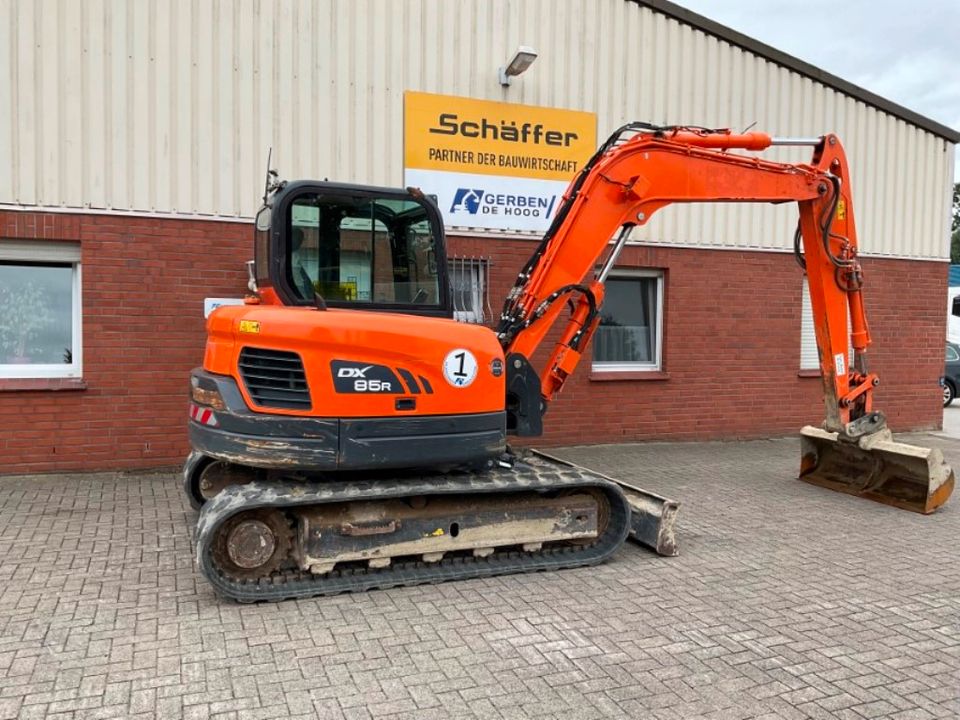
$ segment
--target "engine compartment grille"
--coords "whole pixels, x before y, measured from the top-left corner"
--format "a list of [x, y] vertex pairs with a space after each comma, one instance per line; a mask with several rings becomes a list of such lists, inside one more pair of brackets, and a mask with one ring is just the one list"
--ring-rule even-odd
[[238, 364], [239, 371], [248, 392], [255, 403], [263, 407], [291, 409], [310, 409], [311, 401], [302, 361], [298, 354], [291, 352], [245, 347], [240, 352]]

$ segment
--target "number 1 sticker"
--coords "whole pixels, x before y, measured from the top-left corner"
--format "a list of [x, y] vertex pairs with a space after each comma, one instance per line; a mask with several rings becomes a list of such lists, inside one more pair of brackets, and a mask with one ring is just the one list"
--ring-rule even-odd
[[469, 350], [458, 348], [447, 354], [444, 360], [443, 367], [444, 377], [448, 383], [456, 387], [467, 387], [473, 382], [477, 374], [478, 364], [475, 357]]

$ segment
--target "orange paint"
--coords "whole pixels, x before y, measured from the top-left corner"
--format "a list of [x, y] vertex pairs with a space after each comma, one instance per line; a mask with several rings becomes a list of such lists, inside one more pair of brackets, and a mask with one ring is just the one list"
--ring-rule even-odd
[[[451, 320], [392, 313], [335, 309], [321, 311], [311, 308], [262, 305], [220, 307], [210, 316], [204, 366], [207, 371], [234, 377], [248, 406], [259, 412], [280, 415], [357, 418], [494, 412], [504, 409], [505, 376], [494, 377], [492, 370], [493, 360], [503, 361], [503, 353], [494, 333], [486, 327], [461, 323]], [[303, 360], [312, 402], [311, 411], [258, 407], [249, 395], [237, 371], [237, 358], [243, 346], [297, 352]], [[386, 365], [399, 375], [397, 368], [408, 369], [414, 376], [427, 378], [434, 393], [335, 393], [331, 363], [334, 359]], [[442, 369], [445, 355], [456, 348], [468, 348], [477, 359], [478, 369], [475, 380], [467, 387], [454, 387], [445, 380]], [[397, 397], [416, 397], [416, 412], [398, 411], [395, 406]], [[261, 331], [256, 334], [240, 333], [240, 321], [258, 321]]]

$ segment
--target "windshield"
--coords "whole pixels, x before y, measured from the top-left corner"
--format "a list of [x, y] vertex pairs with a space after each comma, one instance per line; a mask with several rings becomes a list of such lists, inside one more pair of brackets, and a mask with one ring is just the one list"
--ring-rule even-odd
[[295, 199], [290, 208], [290, 241], [287, 267], [291, 286], [301, 299], [312, 303], [314, 292], [330, 301], [382, 304], [436, 306], [440, 304], [436, 246], [426, 209], [415, 200], [330, 197], [314, 194], [305, 194]]

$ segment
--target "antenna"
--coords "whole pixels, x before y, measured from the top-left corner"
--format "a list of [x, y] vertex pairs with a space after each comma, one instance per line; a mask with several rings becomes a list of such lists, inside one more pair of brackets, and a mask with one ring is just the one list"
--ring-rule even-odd
[[271, 177], [275, 178], [277, 174], [275, 170], [271, 170], [272, 150], [272, 145], [268, 150], [268, 154], [266, 166], [265, 181], [263, 200], [263, 204], [266, 205], [271, 188]]

